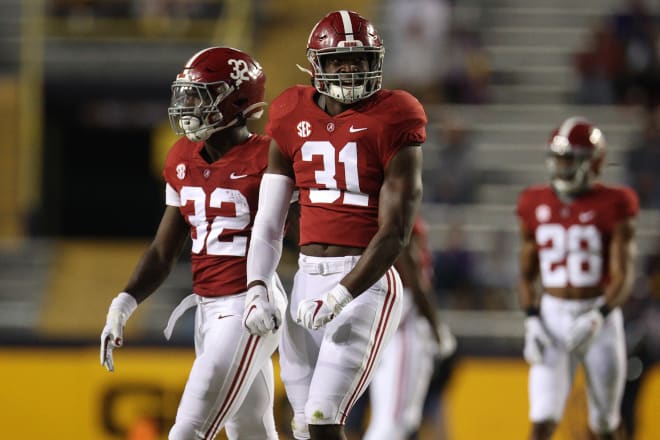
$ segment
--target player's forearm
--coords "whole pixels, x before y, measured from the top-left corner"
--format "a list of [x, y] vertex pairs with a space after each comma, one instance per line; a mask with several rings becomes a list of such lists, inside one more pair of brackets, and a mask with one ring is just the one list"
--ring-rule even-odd
[[274, 273], [281, 257], [285, 223], [293, 190], [293, 180], [287, 176], [279, 174], [267, 173], [263, 176], [260, 186], [258, 210], [254, 221], [247, 258], [247, 276], [248, 288], [257, 283], [267, 285]]
[[404, 241], [402, 236], [396, 233], [379, 231], [372, 239], [354, 268], [344, 277], [340, 283], [345, 286], [354, 297], [359, 295], [379, 280], [392, 266], [396, 260], [404, 246]]
[[519, 295], [519, 303], [522, 310], [529, 314], [535, 309], [538, 310], [539, 306], [536, 293], [532, 283], [529, 279], [525, 278], [521, 278], [519, 282], [519, 287], [518, 291]]
[[432, 299], [432, 292], [424, 290], [419, 290], [417, 291], [413, 291], [413, 298], [419, 314], [427, 320], [432, 329], [434, 338], [440, 343], [440, 337], [438, 333], [439, 321], [437, 314], [435, 305]]
[[149, 296], [163, 283], [170, 273], [176, 261], [176, 257], [169, 258], [165, 257], [152, 246], [145, 253], [142, 257], [123, 291], [129, 293], [134, 296], [137, 302], [140, 303]]
[[626, 302], [632, 292], [634, 280], [634, 272], [636, 257], [636, 248], [634, 243], [629, 243], [622, 248], [619, 252], [621, 252], [616, 259], [617, 263], [612, 263], [612, 271], [610, 281], [604, 291], [604, 297], [606, 306], [610, 309], [621, 305]]

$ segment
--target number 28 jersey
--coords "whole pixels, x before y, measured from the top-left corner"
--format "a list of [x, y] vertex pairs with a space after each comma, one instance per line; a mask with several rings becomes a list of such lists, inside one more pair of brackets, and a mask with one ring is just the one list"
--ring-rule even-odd
[[639, 208], [638, 196], [632, 189], [625, 187], [617, 187], [596, 183], [591, 190], [581, 195], [569, 203], [563, 203], [554, 192], [550, 185], [534, 186], [523, 191], [519, 197], [517, 209], [518, 215], [525, 226], [535, 237], [539, 260], [542, 285], [547, 288], [582, 287], [593, 287], [604, 286], [608, 280], [609, 247], [615, 224], [637, 215]]
[[413, 96], [404, 91], [382, 90], [338, 115], [331, 116], [317, 106], [314, 100], [316, 90], [310, 86], [295, 86], [284, 91], [271, 103], [266, 131], [278, 143], [281, 153], [292, 162], [295, 175], [295, 183], [299, 191], [300, 217], [300, 245], [318, 243], [365, 248], [378, 228], [378, 198], [388, 163], [399, 150], [407, 145], [424, 143], [426, 136], [425, 128], [427, 120], [422, 106]]
[[198, 295], [212, 297], [240, 293], [246, 290], [246, 269], [248, 242], [258, 204], [259, 188], [262, 176], [267, 166], [270, 137], [252, 135], [244, 144], [235, 146], [218, 160], [210, 164], [204, 160], [200, 153], [204, 146], [204, 142], [193, 142], [184, 137], [177, 141], [168, 154], [163, 172], [166, 183], [166, 205], [178, 207], [184, 219], [190, 226], [192, 242], [192, 259], [193, 291]]

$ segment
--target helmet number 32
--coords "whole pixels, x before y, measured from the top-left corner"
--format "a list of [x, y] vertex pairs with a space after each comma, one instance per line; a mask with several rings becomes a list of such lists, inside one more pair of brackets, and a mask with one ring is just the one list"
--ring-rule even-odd
[[566, 227], [560, 224], [543, 224], [536, 229], [536, 241], [540, 249], [539, 254], [540, 268], [543, 286], [553, 288], [562, 288], [570, 285], [574, 287], [584, 287], [597, 286], [601, 280], [603, 263], [601, 234], [595, 225], [573, 225]]

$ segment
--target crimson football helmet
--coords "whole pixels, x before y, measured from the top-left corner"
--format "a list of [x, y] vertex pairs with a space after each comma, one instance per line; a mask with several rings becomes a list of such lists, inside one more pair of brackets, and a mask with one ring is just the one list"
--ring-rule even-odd
[[178, 135], [186, 135], [191, 141], [205, 141], [214, 133], [248, 119], [259, 119], [263, 113], [266, 78], [261, 66], [249, 55], [239, 50], [227, 47], [211, 47], [198, 52], [187, 62], [172, 84], [172, 96], [168, 112], [171, 126]]
[[[380, 90], [382, 81], [382, 66], [385, 49], [377, 32], [371, 23], [363, 17], [354, 12], [345, 10], [338, 10], [330, 13], [320, 20], [313, 28], [308, 39], [307, 48], [307, 57], [312, 67], [312, 78], [314, 86], [319, 92], [345, 104], [349, 104], [368, 97]], [[323, 57], [344, 53], [364, 53], [369, 60], [369, 68], [368, 72], [346, 73], [325, 73], [323, 66]]]
[[567, 119], [551, 133], [548, 143], [548, 152], [546, 162], [550, 174], [552, 186], [558, 193], [567, 195], [579, 193], [590, 187], [594, 179], [599, 175], [605, 157], [606, 149], [605, 138], [601, 130], [585, 119], [580, 117], [572, 117]]

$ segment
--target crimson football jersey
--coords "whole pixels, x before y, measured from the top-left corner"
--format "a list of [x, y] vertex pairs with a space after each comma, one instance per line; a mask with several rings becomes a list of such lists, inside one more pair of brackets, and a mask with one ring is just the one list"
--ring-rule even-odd
[[544, 287], [549, 288], [604, 286], [608, 280], [608, 271], [609, 247], [614, 227], [619, 222], [637, 215], [639, 208], [638, 197], [632, 189], [625, 187], [617, 187], [596, 183], [591, 190], [579, 196], [569, 203], [562, 202], [554, 192], [550, 185], [534, 186], [523, 191], [519, 197], [517, 209], [518, 216], [530, 232], [534, 234], [538, 251], [541, 279]]
[[193, 290], [198, 295], [211, 297], [238, 293], [246, 290], [246, 269], [248, 242], [258, 204], [259, 187], [262, 176], [267, 166], [270, 137], [253, 135], [242, 145], [238, 145], [212, 164], [207, 163], [200, 153], [204, 146], [203, 142], [193, 142], [184, 137], [174, 144], [167, 157], [163, 173], [166, 184], [166, 205], [177, 206], [191, 229]]
[[300, 245], [319, 243], [356, 247], [366, 247], [377, 230], [379, 192], [384, 180], [384, 171], [392, 157], [403, 147], [424, 142], [426, 138], [425, 128], [427, 120], [423, 107], [414, 97], [406, 92], [382, 90], [338, 115], [331, 116], [317, 106], [314, 100], [316, 90], [310, 86], [295, 86], [284, 91], [271, 103], [266, 132], [276, 140], [283, 155], [292, 162], [299, 194], [300, 214]]

